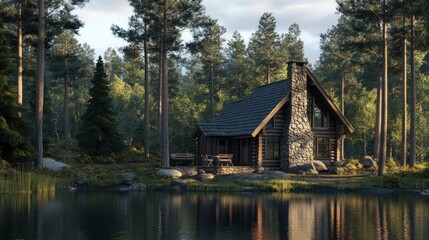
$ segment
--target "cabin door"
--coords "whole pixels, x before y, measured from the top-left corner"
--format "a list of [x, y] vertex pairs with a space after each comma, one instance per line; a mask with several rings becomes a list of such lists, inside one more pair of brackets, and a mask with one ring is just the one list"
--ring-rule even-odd
[[241, 165], [247, 165], [249, 162], [249, 153], [250, 145], [249, 147], [250, 142], [249, 139], [240, 139], [240, 158], [239, 160]]

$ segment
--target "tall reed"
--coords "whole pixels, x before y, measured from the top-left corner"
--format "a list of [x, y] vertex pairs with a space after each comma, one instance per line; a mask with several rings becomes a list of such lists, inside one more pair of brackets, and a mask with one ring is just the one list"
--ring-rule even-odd
[[56, 178], [45, 174], [23, 171], [18, 171], [11, 176], [6, 176], [0, 177], [0, 193], [21, 193], [44, 192], [48, 192], [55, 191], [58, 186], [62, 185], [62, 181], [60, 181]]

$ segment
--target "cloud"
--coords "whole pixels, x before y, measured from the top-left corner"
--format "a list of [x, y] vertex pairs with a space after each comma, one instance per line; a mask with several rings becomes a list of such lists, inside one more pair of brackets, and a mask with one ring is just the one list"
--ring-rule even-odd
[[339, 16], [335, 14], [336, 10], [336, 0], [302, 0], [298, 1], [294, 0], [238, 0], [230, 1], [206, 0], [202, 2], [205, 5], [207, 14], [212, 17], [219, 20], [219, 24], [227, 28], [227, 37], [231, 36], [233, 31], [239, 31], [247, 41], [251, 34], [258, 28], [260, 18], [264, 12], [271, 12], [276, 19], [276, 29], [279, 34], [287, 33], [290, 25], [297, 22], [302, 32], [301, 38], [304, 42], [305, 52], [310, 61], [314, 63], [318, 58], [319, 53], [320, 55], [319, 44], [320, 34], [325, 32], [336, 23]]
[[[339, 16], [335, 14], [336, 10], [336, 0], [272, 0], [203, 0], [202, 3], [205, 7], [207, 15], [218, 20], [219, 24], [223, 26], [228, 30], [224, 37], [228, 40], [231, 38], [233, 32], [238, 31], [247, 42], [251, 34], [257, 30], [260, 18], [264, 12], [272, 12], [276, 20], [278, 34], [287, 33], [290, 25], [297, 22], [302, 32], [301, 38], [304, 42], [305, 54], [313, 64], [317, 60], [320, 53], [319, 46], [320, 34], [325, 32], [336, 23]], [[76, 11], [80, 19], [85, 23], [85, 27], [79, 32], [81, 33], [80, 40], [86, 42], [96, 49], [105, 48], [104, 52], [109, 45], [116, 48], [125, 45], [125, 42], [113, 36], [110, 30], [111, 24], [116, 24], [127, 29], [128, 18], [132, 15], [132, 10], [127, 0], [92, 0], [82, 9]]]

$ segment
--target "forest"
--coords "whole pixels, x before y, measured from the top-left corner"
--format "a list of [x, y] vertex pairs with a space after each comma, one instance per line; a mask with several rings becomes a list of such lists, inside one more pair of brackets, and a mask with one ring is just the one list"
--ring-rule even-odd
[[[226, 103], [244, 98], [257, 86], [285, 79], [287, 75], [287, 62], [291, 60], [306, 60], [299, 24], [291, 24], [287, 32], [277, 32], [274, 13], [263, 13], [248, 43], [237, 30], [230, 39], [225, 39], [226, 28], [206, 14], [201, 0], [128, 0], [134, 11], [125, 29], [112, 23], [111, 34], [128, 42], [127, 46], [119, 49], [109, 48], [102, 57], [96, 56], [90, 45], [76, 41], [76, 36], [83, 24], [73, 13], [74, 8], [84, 7], [88, 0], [2, 0], [0, 7], [0, 159], [12, 163], [38, 164], [41, 156], [51, 155], [82, 163], [134, 162], [149, 157], [160, 159], [163, 166], [168, 166], [169, 152], [194, 152], [195, 146], [191, 135], [197, 123], [210, 121], [220, 112]], [[403, 165], [429, 160], [429, 2], [424, 0], [388, 0], [381, 1], [337, 0], [338, 23], [320, 36], [321, 54], [318, 61], [309, 67], [355, 128], [355, 132], [345, 140], [345, 159], [358, 159], [366, 155], [382, 159], [392, 159]], [[192, 32], [192, 41], [184, 42], [181, 34], [186, 30]]]

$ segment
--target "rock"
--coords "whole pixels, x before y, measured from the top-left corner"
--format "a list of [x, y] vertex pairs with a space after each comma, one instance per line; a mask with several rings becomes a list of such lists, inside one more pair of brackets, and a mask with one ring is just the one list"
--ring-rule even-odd
[[306, 172], [305, 173], [305, 174], [312, 175], [317, 175], [319, 173], [316, 169], [312, 168], [314, 169], [310, 169]]
[[130, 187], [130, 191], [145, 191], [147, 190], [147, 186], [143, 183], [133, 183]]
[[179, 171], [175, 169], [160, 169], [156, 174], [157, 176], [173, 178], [180, 178], [182, 175], [183, 174]]
[[303, 174], [318, 174], [318, 173], [313, 164], [311, 162], [310, 164], [300, 165], [288, 168], [288, 172], [292, 173]]
[[319, 172], [323, 171], [327, 171], [328, 169], [324, 163], [322, 161], [318, 160], [313, 160], [313, 165], [315, 169]]
[[204, 174], [206, 172], [202, 169], [199, 169], [198, 172], [200, 174]]
[[254, 173], [260, 173], [260, 174], [264, 172], [265, 168], [264, 170], [264, 167], [259, 166], [255, 169]]
[[80, 171], [76, 173], [74, 183], [78, 186], [87, 186], [88, 184], [88, 174], [87, 174], [84, 172]]
[[175, 179], [171, 182], [171, 186], [173, 186], [186, 187], [187, 183], [187, 181], [182, 179]]
[[194, 167], [176, 167], [172, 168], [175, 169], [181, 172], [182, 173], [182, 177], [189, 177], [198, 175], [198, 172], [196, 168]]
[[287, 173], [280, 171], [268, 171], [264, 172], [264, 178], [275, 179], [290, 179], [290, 177]]
[[54, 159], [50, 158], [43, 158], [42, 161], [42, 165], [44, 169], [46, 169], [54, 171], [58, 171], [64, 168], [67, 168], [72, 167], [68, 164], [56, 161]]
[[198, 177], [198, 180], [202, 181], [214, 179], [214, 175], [210, 173], [202, 173], [204, 174], [200, 174], [196, 177]]
[[364, 156], [361, 160], [360, 162], [363, 166], [363, 168], [376, 168], [378, 167], [377, 162], [373, 160], [371, 156]]
[[136, 173], [130, 172], [126, 172], [128, 173], [124, 173], [119, 176], [120, 184], [121, 185], [127, 185], [129, 186], [133, 184], [135, 180], [137, 180], [138, 177]]

